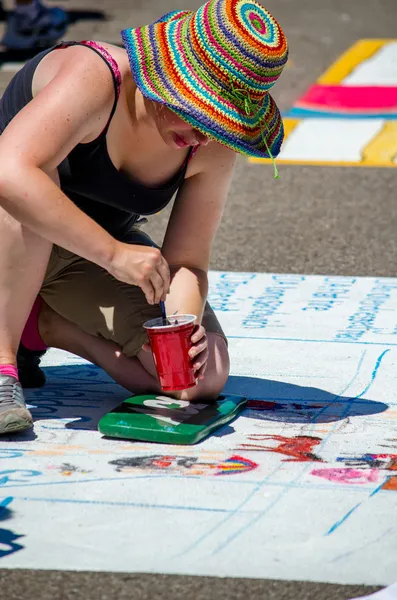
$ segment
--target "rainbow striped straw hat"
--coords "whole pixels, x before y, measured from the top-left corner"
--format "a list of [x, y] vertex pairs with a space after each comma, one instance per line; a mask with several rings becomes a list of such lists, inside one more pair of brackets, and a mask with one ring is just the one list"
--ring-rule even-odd
[[254, 0], [210, 0], [195, 12], [187, 11], [177, 11], [169, 13], [153, 24], [131, 29], [126, 29], [121, 32], [124, 45], [127, 51], [133, 76], [139, 89], [145, 97], [164, 104], [202, 133], [242, 154], [259, 157], [272, 158], [278, 155], [283, 138], [283, 126], [280, 113], [269, 91], [279, 77], [287, 59], [288, 51], [286, 38], [280, 26], [268, 11]]

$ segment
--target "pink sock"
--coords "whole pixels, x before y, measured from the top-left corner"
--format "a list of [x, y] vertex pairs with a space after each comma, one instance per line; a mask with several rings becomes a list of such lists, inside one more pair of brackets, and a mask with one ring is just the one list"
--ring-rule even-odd
[[21, 342], [25, 348], [29, 350], [36, 351], [45, 351], [48, 347], [44, 343], [40, 336], [38, 329], [38, 319], [42, 303], [42, 300], [40, 296], [37, 296], [32, 308], [21, 337]]
[[0, 373], [4, 375], [13, 377], [19, 381], [18, 372], [17, 368], [14, 366], [10, 364], [5, 364], [7, 365], [0, 365]]

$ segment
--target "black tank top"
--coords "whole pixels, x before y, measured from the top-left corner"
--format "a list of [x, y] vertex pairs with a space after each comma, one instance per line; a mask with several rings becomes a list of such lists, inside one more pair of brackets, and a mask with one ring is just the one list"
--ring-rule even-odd
[[193, 156], [192, 150], [177, 174], [163, 186], [153, 188], [144, 186], [117, 170], [111, 161], [107, 149], [106, 134], [117, 105], [120, 86], [120, 77], [117, 64], [104, 48], [93, 42], [64, 42], [40, 53], [28, 62], [11, 80], [0, 101], [0, 134], [12, 119], [32, 98], [32, 82], [35, 71], [41, 59], [53, 50], [78, 44], [88, 46], [99, 55], [108, 65], [112, 74], [115, 91], [115, 101], [107, 124], [100, 136], [90, 143], [78, 144], [58, 167], [61, 188], [70, 199], [83, 211], [92, 218], [112, 235], [121, 241], [128, 233], [141, 215], [151, 215], [158, 212], [168, 204], [184, 180], [189, 159]]

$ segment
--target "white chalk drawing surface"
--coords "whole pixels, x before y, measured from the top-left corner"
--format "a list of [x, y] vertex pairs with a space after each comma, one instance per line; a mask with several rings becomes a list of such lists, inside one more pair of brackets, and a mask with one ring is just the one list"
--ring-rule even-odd
[[248, 396], [248, 407], [239, 418], [202, 443], [194, 447], [169, 446], [105, 439], [97, 431], [97, 419], [129, 395], [97, 368], [68, 354], [51, 350], [46, 359], [47, 385], [26, 395], [36, 421], [34, 432], [0, 439], [0, 568], [63, 569], [200, 574], [389, 585], [395, 581], [397, 570], [397, 279], [385, 279], [237, 273], [211, 273], [211, 301], [229, 337], [232, 373], [225, 391]]
[[352, 599], [353, 600], [397, 600], [397, 584], [394, 585], [384, 588], [377, 592], [368, 596]]

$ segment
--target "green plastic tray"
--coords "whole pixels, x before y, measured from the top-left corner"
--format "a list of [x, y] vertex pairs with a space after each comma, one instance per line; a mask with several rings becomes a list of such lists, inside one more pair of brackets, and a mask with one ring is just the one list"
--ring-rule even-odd
[[103, 416], [98, 423], [98, 429], [105, 436], [169, 444], [191, 445], [197, 443], [217, 429], [234, 419], [245, 406], [247, 401], [245, 397], [233, 395], [221, 395], [218, 400], [210, 404], [198, 403], [176, 400], [165, 396], [147, 395], [130, 397], [110, 412]]

